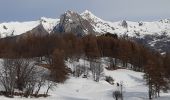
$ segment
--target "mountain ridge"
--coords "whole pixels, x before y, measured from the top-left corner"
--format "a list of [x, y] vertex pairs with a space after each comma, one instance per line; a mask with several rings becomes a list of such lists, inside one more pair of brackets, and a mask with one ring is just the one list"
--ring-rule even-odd
[[[82, 18], [88, 20], [93, 27], [95, 32], [102, 33], [102, 34], [107, 32], [114, 33], [118, 33], [118, 35], [121, 35], [129, 31], [129, 34], [127, 35], [133, 36], [136, 34], [130, 34], [130, 32], [134, 31], [133, 33], [141, 32], [142, 33], [143, 31], [143, 34], [153, 33], [157, 33], [157, 34], [164, 31], [170, 33], [170, 19], [162, 19], [158, 21], [146, 22], [142, 21], [138, 22], [128, 21], [124, 20], [115, 22], [107, 21], [104, 20], [96, 16], [91, 12], [87, 10], [86, 9], [83, 13], [79, 14]], [[55, 18], [50, 18], [42, 17], [38, 20], [34, 21], [16, 22], [8, 22], [0, 23], [0, 35], [5, 34], [3, 35], [7, 34], [7, 36], [8, 36], [12, 35], [9, 33], [14, 33], [11, 31], [17, 31], [15, 32], [18, 36], [19, 35], [28, 31], [29, 31], [34, 28], [40, 24], [42, 24], [49, 34], [50, 33], [51, 33], [54, 27], [58, 24], [59, 24], [60, 20], [61, 19]], [[127, 26], [128, 30], [125, 28], [125, 30], [122, 26], [122, 22], [125, 21], [129, 27], [128, 28]], [[64, 13], [71, 12], [72, 12], [76, 13], [76, 12], [68, 10]], [[18, 27], [23, 28], [23, 30], [19, 29], [18, 28]], [[1, 36], [1, 38], [7, 37], [5, 36]], [[153, 31], [154, 29], [158, 29], [157, 30]], [[170, 35], [169, 33], [168, 35]], [[26, 27], [28, 28], [25, 28]]]
[[104, 34], [108, 32], [113, 34], [117, 34], [120, 37], [127, 37], [133, 40], [143, 44], [153, 49], [155, 49], [161, 52], [165, 52], [170, 50], [170, 19], [166, 19], [157, 21], [149, 22], [142, 22], [144, 21], [136, 22], [128, 21], [124, 20], [115, 22], [106, 21], [96, 16], [91, 12], [87, 10], [86, 9], [83, 13], [79, 14], [73, 11], [68, 10], [60, 16], [60, 19], [56, 18], [57, 19], [42, 17], [37, 21], [19, 22], [0, 23], [0, 38], [4, 38], [9, 36], [13, 36], [20, 35], [26, 33], [35, 33], [41, 34], [41, 31], [43, 31], [43, 34], [60, 33], [68, 32], [74, 33], [77, 35], [81, 36], [92, 33], [98, 36]]

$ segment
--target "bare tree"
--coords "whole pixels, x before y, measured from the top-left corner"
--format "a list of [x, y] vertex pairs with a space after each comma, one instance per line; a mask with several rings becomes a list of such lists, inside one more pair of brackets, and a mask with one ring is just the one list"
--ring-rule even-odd
[[37, 90], [35, 92], [35, 96], [38, 96], [40, 90], [44, 85], [45, 87], [45, 77], [41, 77], [39, 81], [37, 83]]
[[91, 65], [91, 69], [94, 81], [99, 82], [99, 80], [103, 73], [103, 67], [100, 60], [95, 59], [95, 61], [94, 59], [92, 63], [90, 60]]
[[54, 88], [57, 84], [55, 82], [48, 80], [47, 81], [47, 89], [45, 93], [45, 96], [47, 96], [50, 89], [53, 90]]
[[38, 87], [38, 91], [37, 89], [36, 92], [37, 95], [41, 87], [45, 82], [46, 81], [42, 80], [41, 79], [44, 74], [45, 73], [41, 70], [40, 69], [42, 68], [38, 68], [31, 59], [4, 59], [3, 64], [3, 66], [0, 72], [0, 81], [5, 90], [6, 94], [6, 96], [10, 96], [13, 97], [14, 91], [14, 89], [18, 89], [22, 91], [23, 91], [25, 97], [27, 97], [33, 94], [36, 88], [37, 87]]
[[15, 85], [15, 80], [16, 76], [15, 78], [16, 74], [15, 67], [12, 65], [14, 65], [13, 61], [9, 59], [5, 59], [3, 63], [3, 67], [2, 67], [0, 75], [2, 76], [0, 76], [1, 78], [0, 79], [1, 83], [5, 90], [6, 94], [6, 96], [8, 96], [13, 97]]
[[76, 66], [75, 67], [74, 74], [76, 77], [80, 77], [82, 74], [86, 72], [85, 68], [86, 69], [85, 67], [87, 67], [82, 65], [78, 65]]

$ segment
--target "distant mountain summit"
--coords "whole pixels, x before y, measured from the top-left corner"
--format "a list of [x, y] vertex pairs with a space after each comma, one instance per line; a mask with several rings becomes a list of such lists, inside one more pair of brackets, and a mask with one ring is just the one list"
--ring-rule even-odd
[[149, 22], [142, 22], [144, 21], [137, 22], [133, 22], [124, 20], [116, 22], [112, 22], [103, 20], [96, 16], [91, 12], [87, 10], [80, 14], [72, 11], [67, 11], [60, 16], [60, 19], [55, 19], [43, 17], [36, 21], [20, 22], [18, 22], [0, 23], [0, 38], [5, 38], [5, 37], [21, 35], [26, 34], [47, 35], [52, 33], [54, 34], [73, 33], [78, 36], [83, 36], [87, 34], [94, 34], [98, 36], [99, 35], [106, 34], [104, 33], [109, 32], [113, 34], [117, 34], [120, 37], [126, 37], [130, 38], [130, 39], [149, 47], [153, 49], [155, 49], [161, 52], [168, 51], [170, 50], [170, 19], [164, 19], [159, 21]]
[[73, 33], [77, 35], [78, 36], [82, 36], [88, 33], [95, 33], [94, 29], [93, 31], [93, 26], [91, 25], [89, 21], [83, 18], [82, 17], [82, 16], [75, 12], [71, 11], [69, 11], [65, 12], [65, 13], [61, 15], [60, 19], [60, 23], [54, 28], [53, 32], [55, 33], [59, 32], [60, 33], [66, 32], [69, 33]]
[[[41, 17], [39, 20], [35, 21], [20, 22], [16, 22], [0, 23], [0, 38], [4, 38], [9, 36], [13, 36], [20, 35], [29, 31], [33, 30], [34, 29], [35, 31], [35, 28], [41, 30], [46, 30], [46, 32], [51, 33], [51, 32], [55, 26], [59, 23], [60, 20], [59, 19], [55, 19], [49, 18]], [[40, 27], [44, 29], [37, 28]]]

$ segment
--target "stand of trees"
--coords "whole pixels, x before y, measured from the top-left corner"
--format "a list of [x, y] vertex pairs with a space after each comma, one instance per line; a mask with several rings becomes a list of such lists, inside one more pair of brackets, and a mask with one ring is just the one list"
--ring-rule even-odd
[[[92, 71], [93, 75], [95, 81], [99, 81], [99, 79], [102, 73], [103, 68], [101, 66], [101, 62], [98, 60], [102, 57], [108, 57], [109, 59], [110, 65], [108, 69], [115, 69], [118, 63], [121, 63], [123, 67], [127, 68], [131, 68], [133, 70], [138, 71], [145, 72], [145, 78], [149, 88], [149, 97], [151, 98], [155, 96], [159, 96], [160, 90], [167, 89], [170, 78], [169, 71], [170, 73], [170, 57], [168, 53], [164, 56], [157, 52], [154, 52], [145, 47], [134, 42], [123, 38], [119, 38], [115, 35], [108, 34], [100, 36], [95, 36], [91, 34], [83, 37], [78, 37], [72, 34], [67, 33], [62, 35], [51, 34], [46, 36], [41, 36], [29, 35], [25, 37], [19, 37], [0, 39], [0, 58], [10, 58], [14, 59], [23, 58], [27, 58], [40, 57], [40, 61], [45, 56], [46, 66], [51, 72], [51, 80], [58, 82], [63, 82], [67, 78], [67, 74], [70, 72], [65, 65], [64, 61], [70, 59], [76, 59], [83, 58], [87, 59], [90, 63], [90, 70]], [[81, 72], [85, 74], [83, 75], [87, 75], [85, 67], [82, 66], [82, 69], [75, 68], [76, 70], [76, 76], [80, 76]]]
[[144, 73], [145, 71], [144, 79], [146, 79], [146, 83], [147, 83], [149, 89], [148, 93], [149, 95], [149, 99], [151, 99], [155, 97], [159, 97], [160, 96], [160, 92], [161, 90], [166, 91], [170, 88], [169, 85], [170, 80], [168, 79], [170, 79], [168, 73], [169, 73], [170, 63], [170, 58], [169, 60], [170, 55], [168, 53], [164, 56], [162, 56], [158, 53], [152, 52], [153, 53], [149, 55], [150, 59], [148, 60], [147, 61], [147, 62], [144, 67]]
[[129, 63], [132, 65], [131, 68], [138, 71], [142, 71], [143, 70], [142, 66], [143, 67], [147, 60], [147, 55], [150, 53], [149, 50], [140, 45], [129, 40], [124, 39], [120, 38], [117, 38], [117, 36], [104, 35], [96, 37], [97, 36], [91, 35], [92, 34], [83, 37], [79, 37], [75, 36], [72, 34], [65, 34], [61, 36], [53, 34], [54, 35], [40, 36], [29, 35], [26, 37], [24, 37], [12, 39], [0, 39], [0, 45], [1, 49], [0, 50], [0, 57], [3, 58], [25, 58], [40, 57], [44, 57], [51, 58], [53, 53], [57, 48], [59, 52], [61, 50], [64, 57], [62, 58], [65, 60], [69, 58], [75, 59], [82, 57], [87, 58], [90, 62], [90, 59], [96, 59], [100, 57], [110, 57], [110, 62], [111, 62], [110, 66], [111, 68], [109, 69], [114, 69], [117, 65], [118, 61], [121, 62], [124, 67], [129, 67], [128, 64]]
[[[49, 74], [48, 76], [47, 70], [44, 69], [36, 66], [34, 62], [33, 64], [34, 59], [25, 59], [22, 58], [18, 59], [4, 59], [0, 73], [0, 82], [4, 88], [4, 92], [1, 91], [1, 96], [2, 94], [8, 97], [12, 97], [15, 95], [27, 97], [29, 96], [33, 96], [37, 97], [40, 96], [39, 92], [41, 88], [41, 87], [46, 86], [46, 80], [47, 81], [54, 85], [54, 83], [50, 81]], [[46, 96], [48, 95], [48, 91], [46, 94], [42, 94], [42, 96]], [[22, 92], [17, 92], [16, 90], [20, 91]], [[52, 88], [51, 86], [47, 86], [48, 87]]]

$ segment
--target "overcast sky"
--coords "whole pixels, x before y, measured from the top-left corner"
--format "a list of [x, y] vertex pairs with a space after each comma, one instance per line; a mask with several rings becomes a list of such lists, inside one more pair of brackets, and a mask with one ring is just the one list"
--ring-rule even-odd
[[17, 21], [23, 21], [36, 20], [43, 16], [48, 17], [55, 18], [59, 18], [59, 16], [63, 13], [68, 10], [72, 10], [80, 13], [87, 9], [93, 13], [97, 16], [105, 20], [114, 21], [124, 20], [137, 21], [151, 21], [163, 19], [168, 18], [170, 18], [170, 0], [0, 0], [0, 22]]

